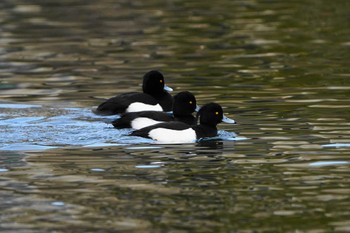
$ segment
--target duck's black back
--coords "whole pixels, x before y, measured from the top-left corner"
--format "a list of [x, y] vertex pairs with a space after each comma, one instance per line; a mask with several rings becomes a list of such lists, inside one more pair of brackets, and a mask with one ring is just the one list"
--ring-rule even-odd
[[156, 121], [160, 121], [165, 122], [173, 121], [174, 119], [172, 116], [164, 112], [150, 111], [144, 111], [140, 112], [135, 112], [127, 113], [123, 114], [120, 118], [112, 122], [112, 125], [116, 128], [131, 128], [131, 122], [137, 118], [141, 118], [142, 117], [152, 119]]
[[96, 110], [94, 110], [94, 113], [101, 115], [113, 115], [117, 114], [124, 113], [130, 104], [136, 102], [141, 101], [146, 104], [155, 105], [157, 104], [157, 102], [154, 98], [147, 94], [134, 92], [130, 92], [132, 93], [125, 93], [111, 98], [107, 100], [98, 106]]
[[149, 136], [149, 132], [154, 129], [159, 128], [163, 128], [175, 130], [184, 130], [190, 128], [188, 125], [182, 122], [171, 121], [171, 122], [160, 123], [155, 125], [150, 126], [137, 130], [133, 131], [130, 135], [131, 136], [138, 136], [147, 138], [151, 138]]

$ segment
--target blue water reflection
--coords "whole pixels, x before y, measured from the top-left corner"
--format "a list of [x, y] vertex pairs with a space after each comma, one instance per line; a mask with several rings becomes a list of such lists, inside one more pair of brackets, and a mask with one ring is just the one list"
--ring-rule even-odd
[[[124, 129], [118, 130], [108, 123], [119, 116], [97, 116], [92, 113], [90, 109], [78, 108], [55, 108], [30, 105], [0, 104], [0, 109], [5, 110], [1, 117], [2, 119], [0, 123], [1, 132], [0, 141], [1, 145], [0, 150], [21, 150], [25, 151], [36, 150], [43, 150], [67, 146], [104, 147], [119, 146], [133, 144], [154, 144], [155, 142], [149, 139], [127, 136], [132, 131], [129, 129]], [[228, 132], [220, 130], [217, 137], [203, 140], [243, 140], [239, 137], [234, 133]]]
[[339, 147], [350, 147], [350, 143], [334, 143], [332, 144], [331, 144], [321, 145], [326, 148]]
[[316, 167], [330, 166], [341, 165], [345, 165], [350, 163], [347, 161], [319, 161], [317, 162], [313, 162], [309, 164], [309, 166]]

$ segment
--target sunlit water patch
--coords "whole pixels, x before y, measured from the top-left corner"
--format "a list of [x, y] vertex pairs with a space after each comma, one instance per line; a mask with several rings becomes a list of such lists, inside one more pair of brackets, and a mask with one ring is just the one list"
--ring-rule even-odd
[[321, 145], [326, 148], [339, 147], [350, 147], [350, 143], [333, 143], [335, 144], [331, 144]]
[[[21, 150], [25, 151], [36, 150], [43, 150], [60, 147], [67, 146], [100, 147], [106, 147], [145, 143], [148, 144], [154, 144], [155, 142], [149, 139], [127, 136], [132, 130], [126, 129], [117, 130], [110, 124], [111, 120], [115, 119], [119, 116], [98, 116], [92, 113], [90, 109], [76, 108], [62, 108], [62, 109], [50, 107], [20, 104], [18, 107], [16, 104], [0, 104], [2, 111], [0, 126], [1, 131], [0, 136], [1, 150]], [[205, 140], [242, 140], [236, 134], [220, 130], [217, 137]]]
[[349, 162], [347, 161], [320, 161], [316, 162], [313, 162], [309, 164], [309, 166], [316, 167], [328, 166], [343, 165], [349, 164]]

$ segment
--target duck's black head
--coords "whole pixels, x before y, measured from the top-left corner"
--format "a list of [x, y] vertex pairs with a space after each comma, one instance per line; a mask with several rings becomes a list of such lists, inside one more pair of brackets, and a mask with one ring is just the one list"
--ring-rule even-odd
[[222, 122], [223, 116], [223, 112], [222, 108], [219, 104], [215, 103], [209, 103], [200, 108], [200, 109], [197, 113], [197, 121], [199, 118], [199, 124], [203, 125], [207, 125], [217, 127], [215, 126], [221, 122]]
[[188, 116], [195, 112], [196, 108], [197, 105], [196, 100], [193, 94], [187, 91], [182, 91], [184, 92], [180, 92], [174, 96], [173, 111], [174, 115], [177, 116]]
[[151, 95], [155, 95], [160, 94], [164, 92], [164, 85], [165, 87], [164, 78], [163, 76], [159, 71], [153, 70], [146, 73], [143, 78], [143, 92], [148, 94]]

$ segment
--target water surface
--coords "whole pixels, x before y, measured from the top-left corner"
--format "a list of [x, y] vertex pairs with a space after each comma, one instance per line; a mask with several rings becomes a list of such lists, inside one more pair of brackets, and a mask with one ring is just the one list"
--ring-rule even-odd
[[[0, 231], [7, 232], [261, 232], [350, 232], [350, 183], [349, 166], [350, 160], [349, 81], [350, 39], [349, 16], [350, 2], [345, 0], [333, 1], [220, 1], [215, 3], [192, 1], [73, 1], [69, 0], [53, 1], [4, 0], [0, 4], [0, 193], [1, 198]], [[150, 69], [157, 69], [164, 73], [167, 84], [176, 92], [188, 90], [195, 94], [200, 105], [214, 101], [224, 106], [225, 114], [237, 121], [237, 125], [220, 124], [219, 139], [183, 145], [158, 145], [150, 141], [127, 137], [129, 130], [117, 131], [107, 123], [111, 119], [93, 115], [90, 109], [104, 99], [123, 92], [141, 90], [141, 76]]]

